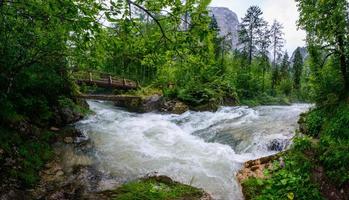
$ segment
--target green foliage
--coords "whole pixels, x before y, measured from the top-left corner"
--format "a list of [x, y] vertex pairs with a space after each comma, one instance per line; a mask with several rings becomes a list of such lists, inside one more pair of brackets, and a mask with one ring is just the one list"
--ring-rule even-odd
[[284, 79], [282, 80], [281, 80], [280, 84], [277, 88], [277, 89], [282, 95], [289, 96], [291, 95], [293, 90], [293, 85], [291, 84], [293, 84], [291, 79]]
[[303, 154], [296, 151], [293, 151], [288, 153], [285, 157], [285, 168], [280, 167], [279, 161], [275, 161], [273, 166], [273, 170], [265, 173], [270, 176], [266, 179], [261, 179], [251, 178], [242, 183], [244, 188], [247, 199], [255, 200], [274, 199], [301, 199], [305, 200], [312, 199], [323, 199], [319, 191], [316, 186], [311, 182], [310, 177], [311, 168], [312, 164]]
[[[0, 162], [4, 163], [6, 159], [10, 159], [16, 162], [11, 165], [0, 165], [1, 173], [3, 178], [10, 176], [11, 178], [18, 179], [23, 185], [28, 187], [32, 186], [37, 183], [38, 179], [38, 171], [43, 167], [44, 163], [52, 157], [53, 153], [52, 149], [49, 144], [52, 137], [52, 133], [48, 132], [43, 133], [37, 138], [25, 138], [21, 135], [14, 131], [8, 129], [0, 128], [1, 133], [0, 136], [0, 148], [4, 150], [4, 154], [0, 155]], [[15, 146], [16, 147], [16, 151], [12, 148]]]
[[301, 76], [303, 68], [303, 58], [300, 51], [300, 48], [297, 48], [295, 54], [295, 56], [293, 62], [294, 63], [293, 65], [294, 75], [293, 73], [294, 82], [294, 86], [296, 90], [299, 90], [300, 88]]
[[330, 136], [325, 136], [321, 138], [320, 145], [320, 160], [326, 171], [327, 176], [330, 178], [335, 185], [340, 186], [348, 182], [349, 180], [349, 141], [341, 139], [335, 139]]
[[158, 181], [154, 179], [150, 178], [150, 179], [141, 180], [128, 183], [113, 191], [112, 199], [123, 200], [137, 199], [148, 200], [165, 200], [186, 198], [195, 199], [199, 199], [204, 193], [200, 190], [187, 185], [185, 185], [178, 183], [170, 183], [162, 181]]
[[262, 17], [263, 12], [262, 11], [258, 6], [251, 6], [247, 11], [247, 12], [240, 25], [239, 35], [239, 39], [240, 43], [244, 45], [244, 50], [243, 50], [248, 56], [248, 63], [251, 64], [253, 56], [256, 54], [256, 46], [259, 41], [257, 40], [259, 39], [257, 35], [262, 32], [261, 30], [266, 23], [264, 19]]
[[335, 185], [339, 186], [348, 182], [349, 180], [349, 162], [348, 154], [349, 148], [349, 105], [345, 102], [343, 102], [338, 105], [334, 106], [329, 106], [315, 109], [309, 112], [306, 116], [305, 122], [306, 126], [306, 134], [313, 136], [320, 137], [320, 144], [319, 142], [317, 161], [325, 168], [325, 172]]
[[71, 100], [75, 91], [68, 71], [73, 67], [71, 63], [74, 51], [82, 48], [81, 41], [87, 41], [91, 39], [91, 33], [98, 30], [99, 25], [95, 20], [95, 16], [99, 11], [99, 4], [93, 0], [79, 1], [64, 0], [60, 1], [52, 0], [38, 1], [34, 0], [16, 1], [0, 1], [0, 111], [0, 147], [5, 153], [0, 155], [0, 171], [3, 181], [18, 180], [22, 188], [33, 186], [37, 181], [39, 171], [52, 154], [50, 143], [51, 134], [42, 130], [53, 124], [55, 110], [67, 103], [72, 104]]
[[319, 69], [317, 69], [317, 73], [312, 75], [312, 97], [315, 101], [317, 103], [322, 106], [331, 105], [335, 105], [340, 99], [340, 97], [344, 88], [343, 81], [341, 77], [340, 72], [338, 69], [338, 63], [333, 59], [329, 59], [331, 60], [327, 62], [323, 68]]
[[333, 138], [341, 139], [345, 140], [349, 140], [349, 105], [345, 103], [342, 103], [332, 111], [330, 115], [326, 118], [326, 122], [324, 124], [323, 130], [323, 134], [330, 136]]
[[306, 114], [305, 121], [306, 131], [305, 135], [306, 134], [313, 137], [319, 137], [323, 124], [325, 120], [325, 114], [323, 110], [319, 109], [315, 109]]
[[310, 137], [308, 136], [304, 136], [302, 137], [298, 137], [294, 138], [293, 143], [294, 141], [293, 148], [297, 151], [303, 152], [308, 150], [312, 150], [312, 142]]
[[[347, 42], [346, 42], [349, 36], [349, 30], [346, 28], [349, 20], [347, 16], [348, 12], [348, 4], [346, 0], [308, 1], [310, 0], [296, 0], [300, 16], [298, 23], [299, 27], [303, 29], [307, 32], [307, 39], [308, 49], [311, 59], [314, 83], [315, 88], [316, 102], [320, 104], [326, 104], [328, 100], [332, 102], [339, 94], [339, 98], [347, 97], [349, 89], [349, 78], [348, 74], [349, 68], [348, 59], [349, 46]], [[326, 73], [322, 73], [324, 72], [323, 66], [330, 62], [331, 68], [330, 74], [325, 68]], [[324, 84], [324, 78], [331, 82]], [[333, 12], [328, 13], [328, 10], [333, 10]], [[332, 59], [329, 62], [328, 59]]]

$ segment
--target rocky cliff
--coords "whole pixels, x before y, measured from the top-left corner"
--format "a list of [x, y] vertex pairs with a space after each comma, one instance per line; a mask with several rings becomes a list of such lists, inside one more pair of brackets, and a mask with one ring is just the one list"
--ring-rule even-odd
[[236, 49], [238, 46], [238, 37], [239, 21], [236, 13], [235, 13], [227, 8], [223, 7], [211, 7], [209, 9], [210, 11], [210, 15], [215, 17], [219, 28], [220, 30], [220, 36], [225, 37], [226, 37], [229, 42], [231, 42], [232, 48], [232, 49]]
[[302, 56], [304, 62], [305, 60], [309, 55], [309, 54], [306, 47], [297, 47], [292, 54], [291, 58], [290, 59], [291, 65], [293, 65], [293, 62], [295, 55], [297, 49], [300, 49], [300, 52]]

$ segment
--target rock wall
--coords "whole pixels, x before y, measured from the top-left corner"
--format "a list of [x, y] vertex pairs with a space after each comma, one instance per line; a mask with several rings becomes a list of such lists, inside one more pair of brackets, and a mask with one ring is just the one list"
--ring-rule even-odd
[[220, 30], [220, 36], [224, 37], [228, 37], [226, 38], [230, 43], [231, 41], [232, 49], [234, 49], [238, 48], [238, 38], [239, 22], [237, 14], [235, 13], [229, 9], [224, 7], [211, 7], [209, 9], [210, 11], [210, 15], [215, 17], [219, 28]]

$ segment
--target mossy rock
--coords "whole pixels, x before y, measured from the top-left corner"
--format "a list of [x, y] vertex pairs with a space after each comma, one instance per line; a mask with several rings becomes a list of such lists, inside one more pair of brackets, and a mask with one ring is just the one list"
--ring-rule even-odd
[[125, 184], [118, 188], [114, 190], [105, 191], [101, 193], [102, 199], [125, 200], [137, 199], [148, 200], [201, 200], [199, 199], [211, 200], [212, 198], [207, 193], [200, 189], [173, 181], [171, 178], [164, 176], [157, 176], [155, 177], [150, 177], [138, 180]]

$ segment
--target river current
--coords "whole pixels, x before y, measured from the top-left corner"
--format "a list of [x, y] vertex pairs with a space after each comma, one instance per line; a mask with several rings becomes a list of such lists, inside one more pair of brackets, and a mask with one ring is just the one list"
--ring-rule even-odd
[[149, 113], [141, 114], [128, 112], [120, 108], [114, 107], [111, 103], [94, 101], [89, 101], [90, 109], [96, 113], [77, 123], [76, 127], [86, 134], [94, 144], [93, 156], [96, 161], [98, 169], [126, 181], [137, 179], [151, 173], [168, 176], [177, 181], [203, 189], [212, 195], [215, 199], [230, 200], [238, 200], [243, 199], [241, 190], [234, 175], [245, 161], [273, 154], [286, 148], [294, 135], [299, 115], [311, 107], [307, 104], [294, 104], [290, 106], [261, 106], [253, 108], [245, 107], [221, 107], [217, 112], [197, 112], [189, 111], [181, 115], [157, 113]]

